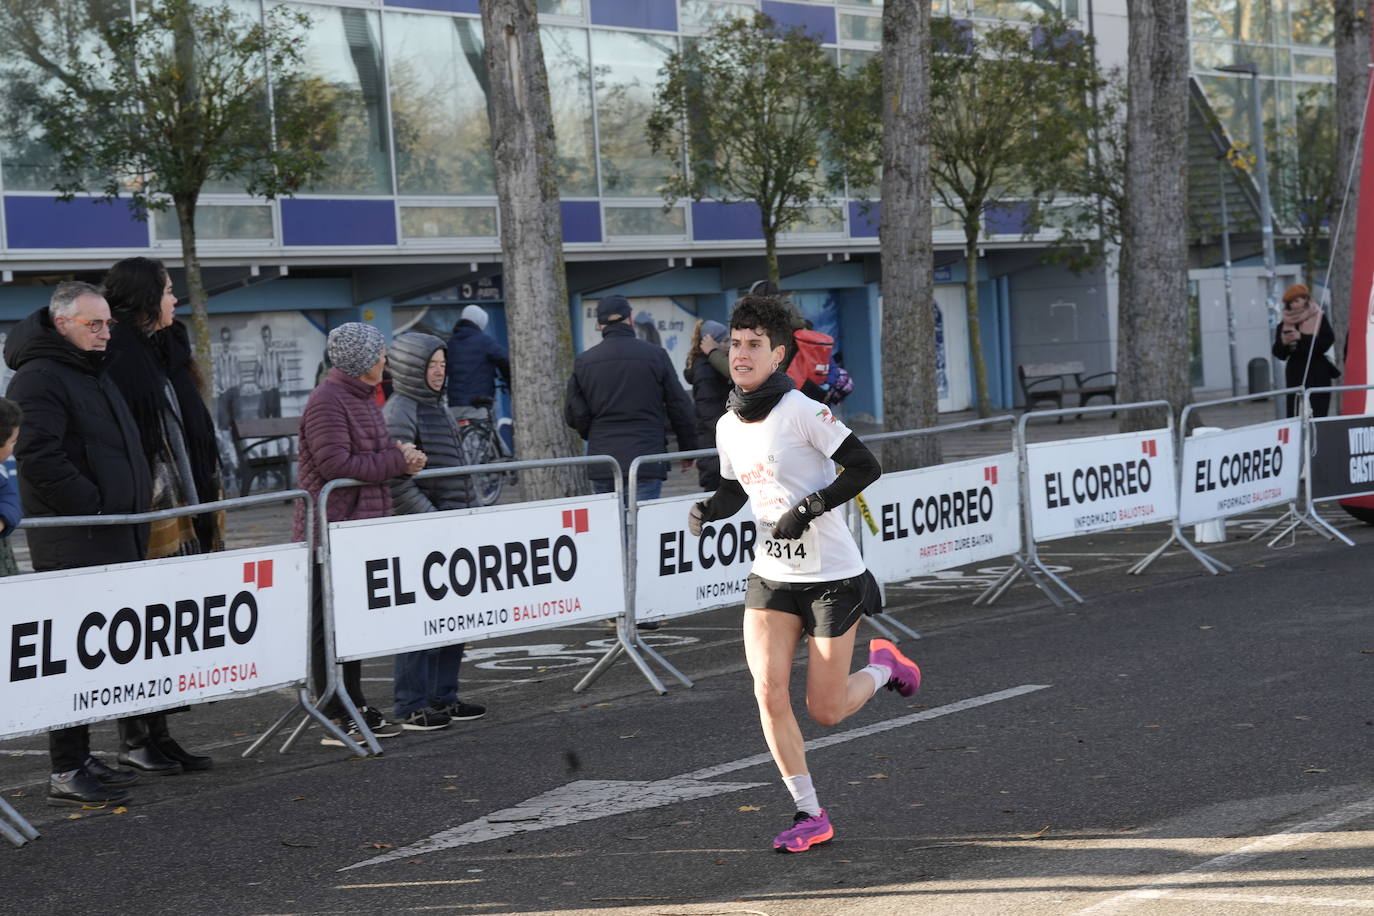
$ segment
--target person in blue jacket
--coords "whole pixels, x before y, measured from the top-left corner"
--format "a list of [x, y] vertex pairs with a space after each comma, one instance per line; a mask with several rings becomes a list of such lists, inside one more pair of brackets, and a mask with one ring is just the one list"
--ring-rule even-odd
[[510, 364], [507, 352], [485, 331], [489, 318], [485, 310], [475, 304], [464, 307], [448, 341], [447, 400], [450, 414], [455, 420], [484, 419], [495, 398], [496, 377], [510, 381]]

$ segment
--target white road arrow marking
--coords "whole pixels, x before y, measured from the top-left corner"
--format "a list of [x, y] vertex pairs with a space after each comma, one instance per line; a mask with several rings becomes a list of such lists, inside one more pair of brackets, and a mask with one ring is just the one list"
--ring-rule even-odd
[[[761, 786], [767, 783], [709, 783], [702, 781], [740, 770], [773, 762], [771, 756], [764, 753], [656, 781], [583, 780], [570, 783], [519, 804], [441, 832], [416, 843], [340, 869], [343, 871], [537, 830], [541, 830]], [[807, 752], [1045, 689], [1050, 685], [1023, 685], [812, 740], [807, 743]]]

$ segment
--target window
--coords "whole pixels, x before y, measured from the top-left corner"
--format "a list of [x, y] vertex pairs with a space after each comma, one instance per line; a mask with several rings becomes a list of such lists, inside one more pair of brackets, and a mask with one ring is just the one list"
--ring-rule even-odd
[[417, 206], [401, 206], [401, 234], [404, 239], [427, 239], [450, 238], [493, 237], [497, 235], [497, 212], [495, 207]]
[[675, 207], [665, 213], [661, 206], [632, 207], [621, 207], [605, 206], [604, 211], [605, 232], [608, 237], [623, 236], [686, 236], [685, 211], [680, 207]]
[[325, 156], [327, 164], [323, 175], [310, 188], [310, 192], [332, 194], [388, 194], [392, 192], [387, 107], [383, 84], [378, 13], [360, 9], [301, 5], [296, 7], [313, 18], [304, 54], [305, 61], [301, 77], [289, 84], [276, 87], [277, 94], [298, 94], [327, 104], [328, 116], [323, 119], [308, 142]]
[[540, 31], [550, 92], [550, 102], [555, 131], [557, 164], [560, 191], [563, 195], [592, 197], [597, 193], [595, 137], [593, 131], [591, 70], [586, 29], [545, 27]]
[[481, 23], [475, 19], [389, 12], [385, 21], [398, 189], [400, 194], [492, 196], [495, 188], [485, 87], [486, 76]]
[[673, 37], [640, 33], [592, 30], [592, 57], [599, 141], [602, 194], [607, 197], [655, 195], [672, 168], [670, 160], [652, 153], [647, 137], [647, 121], [654, 104], [654, 92], [660, 68], [677, 43]]
[[[195, 233], [199, 242], [239, 240], [270, 240], [274, 238], [274, 233], [271, 207], [267, 205], [224, 205], [202, 204], [196, 207]], [[177, 212], [173, 206], [163, 211], [154, 211], [152, 216], [156, 238], [160, 241], [179, 241], [181, 237]]]

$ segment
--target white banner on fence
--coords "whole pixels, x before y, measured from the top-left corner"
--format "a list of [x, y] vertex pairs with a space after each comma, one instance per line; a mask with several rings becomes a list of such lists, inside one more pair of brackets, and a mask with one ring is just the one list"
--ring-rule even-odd
[[1026, 446], [1028, 501], [1034, 538], [1040, 541], [1172, 520], [1177, 512], [1174, 453], [1171, 433], [1167, 428], [1139, 432], [1030, 444]]
[[687, 514], [692, 503], [708, 496], [701, 492], [690, 496], [667, 498], [639, 505], [636, 518], [636, 581], [635, 600], [637, 620], [661, 620], [725, 606], [743, 604], [757, 539], [755, 522], [748, 504], [728, 519], [705, 523], [700, 537], [694, 537], [686, 531]]
[[305, 680], [309, 626], [307, 551], [303, 545], [285, 545], [155, 561], [59, 571], [0, 579], [0, 605], [4, 608], [0, 663], [5, 678], [4, 703], [0, 705], [0, 735], [15, 735], [259, 692]]
[[1289, 419], [1187, 437], [1183, 443], [1182, 477], [1180, 490], [1179, 521], [1184, 525], [1240, 514], [1267, 506], [1297, 500], [1299, 496], [1300, 455], [1300, 420]]
[[330, 524], [330, 561], [337, 655], [341, 660], [358, 659], [618, 616], [624, 612], [624, 570], [620, 506], [615, 493], [594, 496]]
[[879, 582], [893, 582], [992, 558], [1011, 555], [1021, 550], [1020, 499], [1016, 454], [1009, 453], [914, 470], [886, 474], [864, 491], [863, 498], [869, 510], [861, 523], [864, 561]]

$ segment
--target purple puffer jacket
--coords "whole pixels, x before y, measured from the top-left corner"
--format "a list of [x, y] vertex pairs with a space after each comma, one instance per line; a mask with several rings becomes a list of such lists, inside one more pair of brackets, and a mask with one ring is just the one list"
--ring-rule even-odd
[[[405, 459], [390, 436], [383, 416], [373, 399], [373, 387], [332, 367], [323, 382], [310, 395], [301, 418], [298, 469], [298, 486], [317, 498], [326, 483], [334, 479], [351, 478], [371, 482], [370, 486], [343, 488], [332, 492], [329, 499], [328, 522], [390, 516], [392, 509], [388, 479], [406, 474]], [[292, 535], [298, 540], [304, 539], [304, 507], [297, 503]]]

